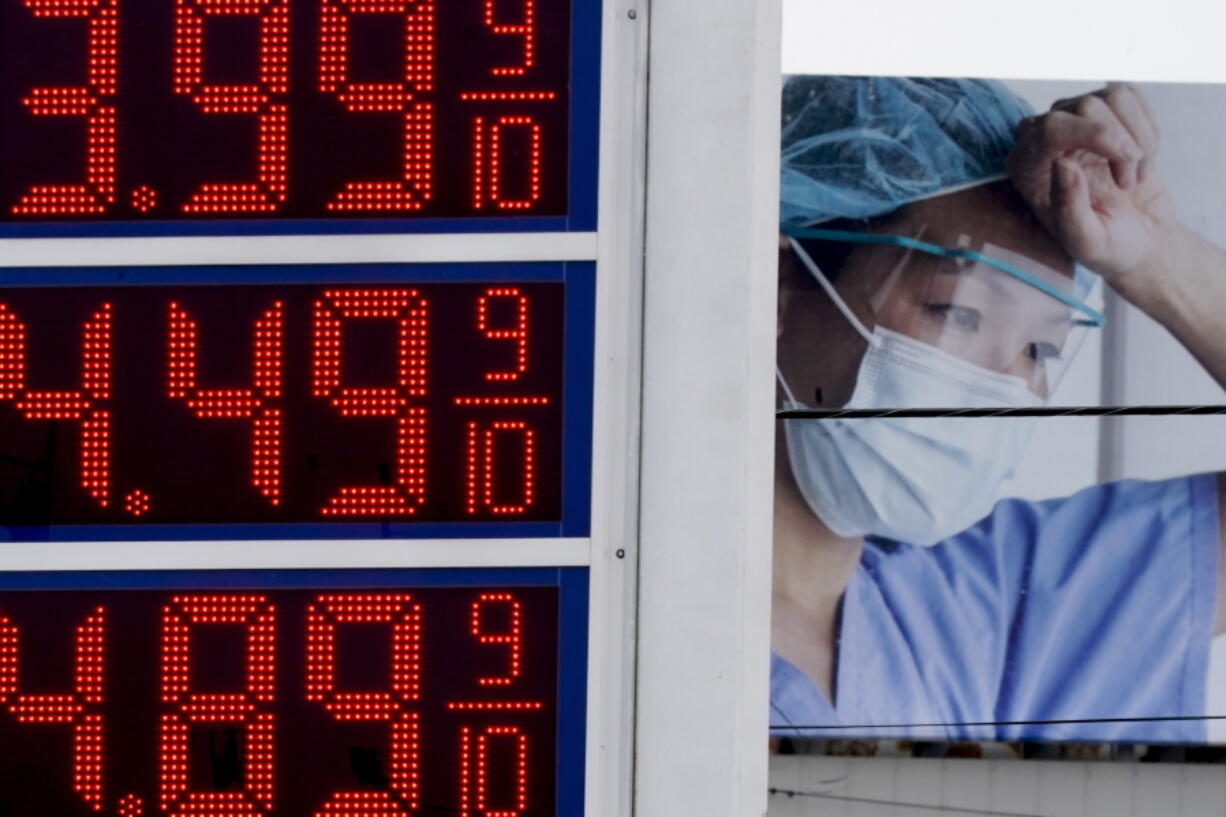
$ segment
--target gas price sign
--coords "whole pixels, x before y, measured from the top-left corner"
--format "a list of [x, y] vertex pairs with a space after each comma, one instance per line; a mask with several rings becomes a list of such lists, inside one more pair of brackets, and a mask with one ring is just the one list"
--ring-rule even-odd
[[584, 0], [328, 0], [1, 0], [0, 16], [0, 231], [9, 235], [448, 230], [491, 229], [594, 229], [599, 43], [599, 3]]
[[0, 524], [12, 539], [226, 538], [585, 535], [588, 519], [593, 298], [591, 264], [548, 264], [33, 270], [9, 270], [0, 293]]
[[578, 814], [582, 812], [586, 627], [586, 569], [518, 569], [490, 570], [207, 572], [0, 575], [0, 814], [27, 817], [397, 817], [441, 813], [472, 817]]

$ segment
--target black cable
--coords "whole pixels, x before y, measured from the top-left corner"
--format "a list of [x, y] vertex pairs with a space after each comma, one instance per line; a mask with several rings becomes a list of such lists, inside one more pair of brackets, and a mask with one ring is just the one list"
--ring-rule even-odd
[[1015, 417], [1114, 416], [1165, 416], [1180, 415], [1189, 416], [1226, 415], [1226, 405], [1152, 405], [1148, 406], [1105, 407], [1082, 406], [1078, 407], [978, 408], [925, 408], [857, 409], [834, 408], [828, 409], [789, 409], [776, 411], [776, 419], [784, 420], [803, 419], [865, 419], [886, 417]]
[[1196, 715], [1194, 716], [1167, 716], [1067, 719], [991, 721], [959, 722], [905, 723], [869, 724], [771, 725], [770, 730], [834, 730], [928, 728], [975, 726], [1052, 725], [1073, 724], [1153, 722], [1174, 721], [1226, 720], [1226, 715]]
[[783, 789], [772, 787], [767, 792], [773, 795], [797, 796], [847, 802], [891, 806], [902, 808], [920, 809], [948, 813], [979, 815], [983, 817], [1042, 817], [1042, 815], [1027, 813], [995, 811], [962, 807], [856, 797]]

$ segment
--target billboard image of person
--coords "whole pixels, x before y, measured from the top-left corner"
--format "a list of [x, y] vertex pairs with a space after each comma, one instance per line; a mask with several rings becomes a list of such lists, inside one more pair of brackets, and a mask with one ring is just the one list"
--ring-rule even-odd
[[[1091, 475], [1074, 490], [1040, 499], [1009, 493], [1023, 461], [1047, 433], [1041, 411], [1068, 403], [1089, 365], [1137, 375], [1145, 350], [1102, 340], [1124, 308], [1161, 328], [1220, 390], [1226, 379], [1226, 254], [1213, 232], [1226, 221], [1226, 207], [1212, 226], [1182, 216], [1180, 191], [1165, 178], [1162, 149], [1169, 132], [1221, 129], [1226, 113], [1183, 104], [1175, 91], [1162, 111], [1183, 110], [1176, 121], [1163, 121], [1150, 99], [1155, 90], [1123, 84], [1097, 85], [1037, 107], [1007, 83], [989, 80], [798, 76], [785, 78], [782, 101], [777, 404], [786, 417], [777, 422], [770, 719], [775, 736], [1179, 743], [1206, 742], [1208, 700], [1212, 638], [1226, 631], [1222, 521], [1225, 457], [1161, 479], [1103, 478], [1107, 437], [1090, 442]], [[1211, 210], [1226, 164], [1182, 171]], [[1040, 473], [1053, 486], [1073, 467], [1075, 441], [1046, 455]]]

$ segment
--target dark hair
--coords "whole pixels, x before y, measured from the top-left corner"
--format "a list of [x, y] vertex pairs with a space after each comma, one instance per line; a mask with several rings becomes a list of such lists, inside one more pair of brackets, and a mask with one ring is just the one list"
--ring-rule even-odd
[[[800, 238], [796, 239], [831, 283], [839, 277], [850, 255], [862, 245], [847, 241]], [[888, 224], [894, 220], [895, 214], [867, 220], [863, 219], [839, 219], [826, 222], [819, 225], [822, 229], [828, 229], [853, 232], [866, 232], [874, 230], [888, 232]], [[792, 285], [798, 288], [818, 287], [817, 283], [789, 248], [788, 255], [802, 275], [794, 276], [801, 279]]]

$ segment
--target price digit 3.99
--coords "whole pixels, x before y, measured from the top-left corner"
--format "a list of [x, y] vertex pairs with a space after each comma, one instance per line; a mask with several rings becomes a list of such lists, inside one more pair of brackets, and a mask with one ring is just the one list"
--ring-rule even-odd
[[21, 103], [35, 116], [82, 117], [85, 122], [85, 182], [72, 184], [37, 184], [31, 187], [12, 208], [14, 215], [91, 215], [103, 213], [114, 202], [116, 195], [116, 142], [118, 116], [114, 98], [117, 89], [119, 0], [25, 0], [25, 4], [37, 18], [83, 18], [87, 19], [86, 83], [78, 86], [34, 87]]
[[[422, 97], [433, 90], [435, 5], [431, 0], [323, 0], [321, 7], [319, 66], [319, 90], [334, 95], [352, 113], [399, 113], [402, 117], [402, 174], [400, 179], [384, 181], [350, 181], [326, 206], [331, 211], [402, 212], [421, 209], [432, 194], [433, 140], [434, 119], [433, 104]], [[400, 16], [404, 27], [402, 80], [381, 82], [355, 82], [349, 78], [349, 19], [352, 14], [394, 14]]]
[[[182, 207], [185, 213], [274, 212], [286, 199], [288, 187], [288, 106], [285, 101], [289, 80], [289, 0], [177, 0], [175, 7], [174, 68], [174, 91], [189, 96], [207, 114], [244, 114], [257, 116], [256, 180], [252, 182], [202, 184]], [[204, 30], [206, 16], [255, 16], [259, 19], [258, 76], [253, 83], [209, 84], [204, 78]]]

